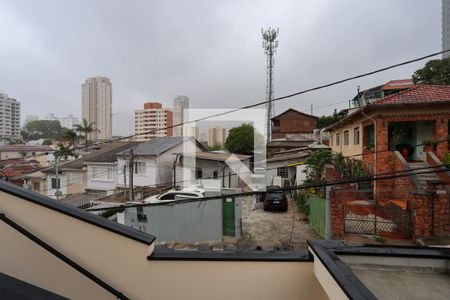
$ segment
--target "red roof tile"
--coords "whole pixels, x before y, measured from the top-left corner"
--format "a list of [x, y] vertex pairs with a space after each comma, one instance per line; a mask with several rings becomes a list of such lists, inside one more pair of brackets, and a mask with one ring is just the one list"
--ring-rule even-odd
[[414, 83], [413, 83], [412, 79], [402, 79], [400, 80], [392, 80], [383, 85], [382, 90], [392, 90], [405, 89], [409, 88], [414, 87]]
[[404, 104], [423, 103], [446, 102], [450, 102], [450, 86], [432, 85], [417, 85], [409, 89], [383, 98], [382, 98], [374, 103], [374, 105], [387, 104]]

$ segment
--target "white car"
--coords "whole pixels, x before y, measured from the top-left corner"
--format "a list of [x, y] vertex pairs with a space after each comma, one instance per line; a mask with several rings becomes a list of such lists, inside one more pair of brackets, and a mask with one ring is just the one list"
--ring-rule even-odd
[[173, 201], [189, 198], [203, 198], [204, 196], [205, 190], [195, 186], [181, 190], [171, 190], [167, 192], [160, 195], [157, 195], [151, 196], [145, 199], [144, 200], [145, 203], [157, 203]]

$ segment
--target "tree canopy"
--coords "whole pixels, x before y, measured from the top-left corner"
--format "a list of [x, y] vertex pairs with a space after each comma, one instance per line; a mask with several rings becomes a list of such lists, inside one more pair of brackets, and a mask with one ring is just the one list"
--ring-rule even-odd
[[328, 116], [321, 116], [318, 121], [316, 126], [319, 129], [327, 127], [337, 122], [347, 116], [348, 112], [347, 110], [342, 110], [338, 113], [336, 109], [335, 109], [333, 114]]
[[416, 84], [446, 85], [450, 85], [450, 57], [445, 59], [441, 59], [431, 60], [426, 63], [424, 67], [416, 71], [412, 76], [413, 82]]
[[254, 149], [254, 127], [250, 124], [242, 124], [241, 126], [230, 129], [227, 139], [226, 138], [225, 148], [229, 151], [233, 153], [244, 154], [252, 154]]
[[61, 126], [59, 121], [55, 120], [38, 120], [36, 121], [32, 121], [27, 123], [24, 127], [22, 133], [22, 137], [25, 139], [38, 139], [42, 138], [47, 139], [60, 139], [63, 130]]

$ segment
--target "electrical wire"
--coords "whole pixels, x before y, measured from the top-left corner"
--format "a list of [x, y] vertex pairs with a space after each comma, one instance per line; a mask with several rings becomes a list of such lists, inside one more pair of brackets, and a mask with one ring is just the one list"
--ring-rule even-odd
[[[447, 172], [449, 170], [436, 170], [413, 173], [414, 169], [410, 169], [402, 172], [398, 171], [374, 174], [370, 176], [352, 178], [345, 180], [331, 181], [318, 184], [302, 185], [292, 186], [294, 187], [276, 188], [270, 190], [274, 192], [280, 191], [283, 192], [316, 188], [321, 188], [329, 186], [342, 185], [355, 183], [359, 183], [376, 181], [399, 178], [419, 175], [423, 174]], [[251, 191], [225, 195], [207, 197], [184, 199], [174, 201], [157, 203], [143, 203], [126, 205], [122, 205], [114, 207], [104, 208], [94, 208], [86, 209], [86, 211], [98, 211], [116, 209], [123, 209], [131, 207], [141, 207], [152, 206], [171, 205], [176, 204], [220, 199], [255, 195], [265, 193], [264, 191]], [[445, 164], [446, 168], [450, 166], [450, 164]], [[407, 174], [398, 174], [403, 172]], [[387, 175], [389, 176], [384, 176], [381, 174]], [[431, 169], [429, 166], [427, 169]]]

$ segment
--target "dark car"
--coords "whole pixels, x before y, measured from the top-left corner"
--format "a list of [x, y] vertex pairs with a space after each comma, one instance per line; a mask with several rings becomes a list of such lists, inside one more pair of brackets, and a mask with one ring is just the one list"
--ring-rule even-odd
[[288, 201], [287, 194], [283, 191], [279, 191], [280, 187], [278, 186], [268, 186], [267, 189], [266, 193], [263, 194], [263, 201], [264, 207], [263, 205], [264, 210], [272, 210], [287, 211], [288, 207]]

